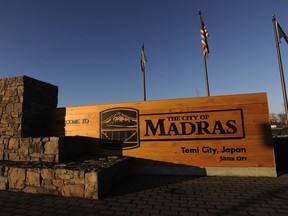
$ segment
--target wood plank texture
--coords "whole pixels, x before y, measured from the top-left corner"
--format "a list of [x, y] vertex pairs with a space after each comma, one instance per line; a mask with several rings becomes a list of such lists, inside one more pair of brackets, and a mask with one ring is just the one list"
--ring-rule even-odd
[[275, 167], [274, 154], [266, 93], [219, 96], [138, 102], [96, 105], [60, 108], [50, 111], [47, 115], [47, 136], [86, 136], [95, 138], [95, 143], [90, 150], [100, 154], [120, 155], [129, 156], [143, 160], [148, 164], [161, 162], [165, 164], [204, 167], [202, 166], [235, 167]]

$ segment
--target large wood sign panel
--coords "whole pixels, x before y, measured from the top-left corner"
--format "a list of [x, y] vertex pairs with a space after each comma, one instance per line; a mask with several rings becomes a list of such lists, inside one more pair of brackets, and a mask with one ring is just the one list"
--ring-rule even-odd
[[60, 108], [52, 111], [47, 116], [49, 134], [56, 136], [86, 136], [95, 138], [96, 142], [93, 151], [99, 154], [119, 154], [141, 159], [147, 163], [155, 163], [159, 162], [166, 163], [201, 167], [205, 166], [214, 167], [275, 167], [273, 146], [270, 128], [269, 113], [267, 102], [267, 95], [263, 93], [223, 96], [180, 99], [126, 103]]

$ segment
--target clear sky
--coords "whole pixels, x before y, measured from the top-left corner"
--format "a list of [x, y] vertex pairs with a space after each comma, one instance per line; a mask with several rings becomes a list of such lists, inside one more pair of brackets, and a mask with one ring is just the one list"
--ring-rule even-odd
[[[281, 113], [284, 108], [272, 19], [274, 13], [283, 30], [288, 34], [288, 0], [124, 0], [0, 0], [0, 73], [2, 78], [26, 75], [59, 86], [58, 107], [138, 101], [143, 101], [142, 73], [140, 67], [141, 42], [145, 42], [145, 51], [148, 61], [146, 67], [147, 100], [152, 100], [206, 96], [206, 90], [200, 34], [199, 18], [197, 14], [198, 8], [202, 8], [202, 15], [210, 35], [208, 39], [210, 54], [207, 61], [211, 96], [244, 93], [267, 92], [268, 96], [270, 112]], [[288, 79], [288, 45], [284, 40], [280, 43], [285, 78]]]

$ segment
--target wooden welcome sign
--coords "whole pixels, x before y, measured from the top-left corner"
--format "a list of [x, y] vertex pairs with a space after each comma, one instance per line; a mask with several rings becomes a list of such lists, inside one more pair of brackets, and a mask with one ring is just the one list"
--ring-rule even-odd
[[141, 161], [140, 164], [147, 166], [163, 163], [167, 166], [204, 167], [233, 167], [268, 168], [275, 172], [275, 163], [266, 93], [207, 97], [151, 101], [86, 106], [59, 108], [48, 113], [48, 130], [51, 135], [58, 136], [86, 136], [96, 138], [94, 153], [112, 155], [119, 152], [124, 156], [130, 156]]

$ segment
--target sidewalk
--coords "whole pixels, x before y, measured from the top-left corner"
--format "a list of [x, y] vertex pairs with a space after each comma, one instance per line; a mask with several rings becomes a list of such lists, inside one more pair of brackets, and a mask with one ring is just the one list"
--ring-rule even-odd
[[127, 215], [148, 216], [171, 215], [188, 216], [199, 215], [245, 215], [274, 216], [288, 215], [288, 175], [286, 174], [277, 178], [255, 177], [202, 177], [180, 176], [162, 176], [132, 175], [111, 193], [109, 197], [99, 201], [75, 198], [69, 198], [47, 195], [39, 195], [13, 192], [9, 191], [0, 191], [0, 216], [17, 215], [29, 215], [33, 216], [38, 215], [44, 216], [67, 215]]

